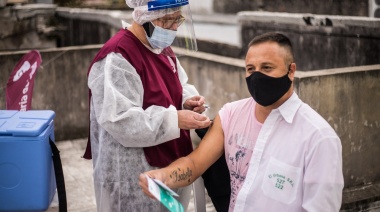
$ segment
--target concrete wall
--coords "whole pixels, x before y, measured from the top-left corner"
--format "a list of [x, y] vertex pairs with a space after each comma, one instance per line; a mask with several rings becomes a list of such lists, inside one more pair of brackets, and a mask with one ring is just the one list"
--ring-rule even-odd
[[[304, 72], [299, 72], [297, 76], [296, 82], [298, 93], [302, 99], [321, 114], [330, 124], [336, 131], [342, 141], [343, 153], [343, 169], [345, 185], [344, 198], [343, 202], [345, 211], [371, 211], [375, 208], [379, 208], [379, 202], [373, 203], [380, 200], [380, 167], [377, 159], [380, 152], [380, 113], [377, 108], [377, 99], [380, 99], [380, 65], [374, 65], [370, 66], [365, 66]], [[367, 200], [359, 204], [357, 200]]]
[[241, 26], [242, 46], [242, 52], [246, 52], [248, 44], [253, 37], [260, 34], [271, 31], [282, 32], [290, 38], [293, 44], [295, 57], [299, 70], [313, 70], [354, 66], [359, 66], [376, 64], [380, 64], [380, 18], [374, 18], [353, 17], [341, 16], [331, 16], [307, 14], [273, 13], [265, 12], [241, 12], [237, 15]]
[[332, 0], [316, 1], [294, 0], [272, 0], [268, 1], [262, 0], [215, 0], [213, 4], [213, 10], [218, 13], [234, 13], [242, 11], [257, 11], [259, 10], [273, 12], [305, 13], [322, 14], [336, 15], [359, 16], [368, 16], [368, 0], [359, 0], [355, 1], [349, 0]]
[[[294, 45], [296, 61], [300, 70], [313, 70], [379, 64], [380, 60], [380, 18], [375, 18], [322, 15], [299, 13], [241, 12], [236, 15], [203, 15], [197, 14], [193, 16], [195, 27], [204, 27], [214, 29], [205, 35], [202, 31], [198, 33], [198, 47], [200, 51], [238, 58], [244, 58], [248, 43], [256, 35], [270, 31], [282, 32], [290, 37]], [[0, 49], [5, 50], [22, 48], [26, 49], [35, 48], [41, 49], [57, 45], [59, 47], [78, 45], [102, 44], [106, 41], [121, 28], [121, 20], [131, 23], [131, 11], [109, 11], [105, 10], [66, 8], [62, 7], [51, 9], [44, 9], [41, 11], [55, 11], [54, 40], [40, 43], [45, 36], [38, 36], [38, 31], [28, 30], [20, 34], [21, 37], [15, 36], [12, 30], [16, 25], [20, 29], [30, 29], [22, 25], [34, 25], [38, 19], [38, 15], [32, 19], [25, 18], [41, 12], [31, 5], [26, 5], [18, 9], [22, 21], [4, 22], [4, 26], [8, 29], [1, 32], [4, 38], [0, 40]], [[225, 28], [234, 29], [228, 35], [230, 39], [223, 34]], [[237, 40], [238, 44], [227, 43], [226, 40]], [[22, 45], [26, 41], [30, 46]], [[224, 37], [223, 42], [217, 39]], [[15, 46], [15, 42], [22, 43]], [[12, 48], [8, 47], [13, 44]]]
[[35, 0], [35, 3], [40, 3], [49, 4], [53, 4], [53, 0]]
[[[258, 12], [240, 12], [237, 16], [203, 15], [194, 15], [194, 24], [209, 24], [208, 27], [214, 27], [216, 31], [224, 27], [238, 25], [236, 34], [232, 34], [231, 40], [237, 39], [242, 46], [219, 42], [217, 37], [223, 37], [223, 34], [217, 34], [204, 38], [198, 38], [198, 47], [200, 51], [236, 58], [244, 58], [248, 43], [255, 35], [270, 31], [282, 32], [291, 38], [294, 46], [294, 51], [299, 70], [312, 70], [380, 64], [380, 19], [374, 18], [305, 14]], [[131, 21], [131, 11], [109, 11], [86, 9], [57, 8], [57, 15], [59, 22], [66, 30], [60, 38], [59, 46], [94, 44], [102, 44], [121, 27], [121, 20]]]
[[[60, 28], [66, 29], [60, 33], [57, 42], [58, 47], [62, 47], [76, 45], [103, 44], [106, 41], [121, 28], [121, 20], [131, 23], [132, 22], [131, 11], [112, 11], [89, 9], [68, 8], [58, 7], [56, 13], [56, 17]], [[232, 57], [240, 57], [242, 53], [240, 46], [234, 45], [230, 43], [224, 43], [217, 39], [221, 37], [221, 35], [214, 32], [215, 36], [211, 36], [203, 31], [201, 35], [197, 34], [197, 42], [199, 50], [205, 52], [216, 53], [220, 55]], [[231, 25], [237, 25], [237, 20], [236, 16], [226, 15], [206, 15], [208, 16], [193, 14], [193, 21], [199, 23], [204, 23], [203, 27], [215, 28], [219, 31], [223, 32], [223, 27], [231, 27]], [[240, 40], [235, 36], [239, 36], [237, 31], [236, 33], [230, 40]], [[215, 38], [212, 40], [208, 39], [211, 37]]]
[[[100, 46], [94, 47], [90, 46], [81, 48], [75, 47], [68, 47], [63, 49], [49, 50], [41, 50], [42, 63], [36, 75], [32, 104], [32, 109], [50, 109], [56, 111], [55, 126], [55, 134], [56, 140], [63, 140], [88, 137], [88, 102], [87, 71], [89, 65]], [[19, 52], [4, 52], [0, 53], [0, 65], [1, 69], [0, 76], [0, 109], [5, 109], [5, 94], [6, 84], [9, 75], [18, 61], [27, 51]]]
[[111, 36], [121, 29], [122, 25], [121, 20], [131, 23], [132, 17], [130, 11], [112, 11], [89, 9], [83, 9], [69, 8], [59, 7], [56, 12], [56, 17], [58, 22], [61, 27], [66, 29], [60, 34], [58, 41], [58, 46], [60, 47], [78, 45], [101, 44], [105, 43]]
[[213, 4], [214, 0], [208, 0], [196, 1], [192, 0], [194, 1], [190, 1], [189, 0], [192, 13], [197, 14], [210, 14], [214, 12], [213, 9]]
[[[297, 71], [295, 85], [296, 91], [302, 99], [321, 114], [334, 128], [341, 139], [343, 148], [343, 159], [345, 186], [343, 203], [346, 209], [360, 206], [358, 200], [367, 200], [373, 198], [379, 198], [380, 184], [380, 167], [377, 159], [380, 152], [380, 111], [376, 108], [380, 98], [380, 64], [371, 66], [351, 67], [339, 69], [322, 70], [310, 72]], [[101, 45], [73, 47], [41, 51], [43, 62], [37, 73], [36, 78], [32, 105], [32, 109], [50, 109], [56, 111], [55, 126], [55, 134], [58, 141], [63, 140], [87, 137], [88, 133], [88, 92], [86, 75], [88, 66]], [[206, 112], [212, 119], [225, 103], [250, 96], [247, 90], [244, 77], [244, 61], [205, 53], [198, 52], [180, 58], [181, 63], [187, 71], [189, 78], [189, 82], [195, 85], [201, 94], [205, 96], [211, 108]], [[4, 95], [0, 95], [0, 109], [5, 109], [5, 88], [7, 79], [15, 64], [26, 51], [10, 53], [0, 53], [0, 66], [4, 71], [0, 72], [0, 92]], [[181, 48], [175, 51], [182, 52]]]
[[52, 27], [51, 29], [50, 23], [55, 14], [56, 6], [49, 4], [28, 4], [30, 5], [23, 6], [19, 5], [10, 7], [0, 8], [0, 51], [6, 51], [39, 48], [39, 49], [46, 48], [51, 48], [56, 46], [56, 42], [55, 37], [51, 37]]

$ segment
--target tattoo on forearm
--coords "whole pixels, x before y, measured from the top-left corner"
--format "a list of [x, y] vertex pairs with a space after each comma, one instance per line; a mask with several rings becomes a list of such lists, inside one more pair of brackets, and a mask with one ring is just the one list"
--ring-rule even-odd
[[175, 182], [185, 181], [190, 182], [192, 175], [192, 170], [189, 168], [188, 168], [185, 170], [178, 168], [177, 169], [173, 171], [170, 175], [170, 178]]

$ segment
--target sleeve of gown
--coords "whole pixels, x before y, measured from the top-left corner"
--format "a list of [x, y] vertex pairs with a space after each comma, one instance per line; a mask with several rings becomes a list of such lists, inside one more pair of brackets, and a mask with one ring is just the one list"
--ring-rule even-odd
[[124, 58], [120, 54], [110, 53], [107, 57], [93, 65], [88, 80], [88, 85], [92, 93], [92, 103], [98, 124], [102, 127], [115, 139], [125, 147], [146, 147], [155, 145], [180, 137], [180, 132], [178, 125], [177, 109], [173, 106], [167, 108], [160, 106], [151, 106], [145, 110], [142, 109], [144, 91], [140, 77], [133, 66]]
[[188, 83], [188, 77], [185, 71], [181, 65], [177, 57], [177, 64], [178, 74], [181, 84], [183, 88], [183, 90], [182, 105], [183, 105], [187, 99], [191, 98], [191, 97], [199, 95], [198, 91], [196, 89], [193, 85], [189, 84]]
[[342, 193], [344, 182], [343, 183], [342, 162], [342, 149], [340, 139], [336, 136], [332, 136], [330, 137], [325, 137], [317, 142], [317, 143], [310, 152], [306, 155], [306, 164], [304, 178], [304, 190], [303, 203], [302, 205], [305, 211], [325, 211], [338, 212], [340, 209], [342, 201]]

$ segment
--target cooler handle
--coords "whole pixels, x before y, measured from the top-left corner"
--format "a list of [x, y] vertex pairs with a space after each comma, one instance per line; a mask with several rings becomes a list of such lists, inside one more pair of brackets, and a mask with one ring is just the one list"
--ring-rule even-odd
[[56, 183], [58, 196], [59, 204], [59, 212], [67, 212], [67, 203], [65, 186], [64, 177], [61, 160], [59, 152], [60, 152], [55, 144], [51, 139], [49, 136], [49, 143], [51, 148], [55, 174]]

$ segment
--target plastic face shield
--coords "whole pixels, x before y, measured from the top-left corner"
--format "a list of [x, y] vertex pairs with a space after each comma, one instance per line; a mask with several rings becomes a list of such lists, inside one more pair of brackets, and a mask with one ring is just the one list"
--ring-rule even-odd
[[[148, 12], [159, 12], [161, 17], [155, 20], [160, 23], [161, 27], [166, 29], [173, 30], [177, 30], [176, 36], [171, 46], [179, 47], [187, 51], [184, 52], [197, 51], [197, 46], [192, 19], [190, 7], [188, 0], [157, 0], [148, 2]], [[173, 57], [176, 56], [178, 57], [182, 55], [178, 53], [174, 53], [170, 47], [169, 47], [162, 50], [162, 54]], [[154, 26], [143, 24], [148, 36], [154, 31]]]

